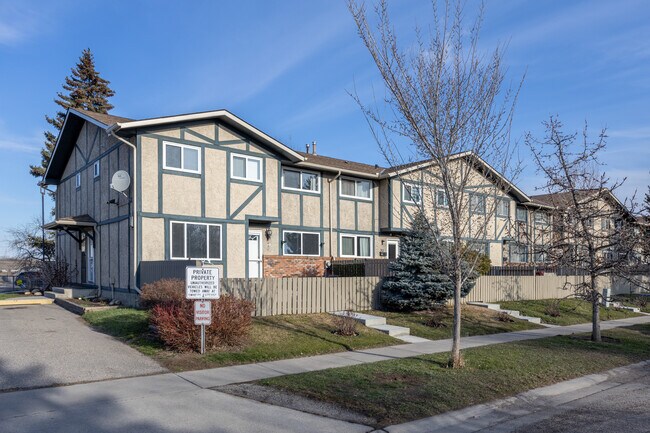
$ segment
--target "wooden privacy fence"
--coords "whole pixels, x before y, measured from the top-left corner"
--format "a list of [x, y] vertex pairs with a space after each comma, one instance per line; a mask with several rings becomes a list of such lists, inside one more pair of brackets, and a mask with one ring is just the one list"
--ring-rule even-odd
[[[255, 304], [255, 316], [267, 316], [285, 314], [303, 314], [350, 310], [359, 311], [380, 308], [380, 277], [353, 277], [333, 278], [311, 277], [294, 277], [296, 278], [222, 279], [222, 292], [236, 297], [250, 300]], [[583, 281], [584, 276], [561, 276], [547, 274], [543, 276], [483, 276], [479, 278], [474, 288], [463, 301], [497, 302], [511, 300], [529, 300], [563, 298], [574, 294], [570, 284], [575, 285]]]
[[236, 297], [251, 300], [255, 305], [255, 316], [266, 316], [284, 314], [301, 314], [318, 313], [345, 310], [366, 310], [379, 308], [379, 285], [381, 281], [381, 277], [358, 277], [336, 278], [308, 277], [290, 278], [234, 279], [222, 279], [222, 292]]
[[533, 300], [563, 298], [573, 294], [575, 285], [583, 282], [586, 277], [582, 276], [560, 276], [552, 274], [547, 274], [542, 276], [481, 276], [477, 281], [475, 286], [464, 300], [466, 302], [496, 302], [514, 300]]

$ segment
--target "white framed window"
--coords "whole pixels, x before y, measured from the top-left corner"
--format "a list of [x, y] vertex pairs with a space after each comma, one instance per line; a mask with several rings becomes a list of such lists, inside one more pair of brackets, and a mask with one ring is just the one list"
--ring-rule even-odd
[[175, 221], [170, 221], [170, 257], [173, 259], [192, 259], [215, 260], [221, 260], [222, 254], [222, 226], [218, 224], [194, 223]]
[[403, 186], [403, 201], [407, 203], [421, 204], [422, 200], [422, 193], [421, 186], [412, 184], [404, 183]]
[[100, 162], [99, 160], [95, 162], [93, 166], [93, 176], [94, 178], [98, 178], [100, 175]]
[[535, 224], [540, 225], [548, 225], [549, 223], [549, 217], [548, 213], [541, 211], [536, 211], [534, 216], [534, 220]]
[[509, 200], [504, 198], [500, 198], [497, 202], [496, 215], [498, 217], [505, 217], [505, 218], [509, 217], [510, 204]]
[[516, 213], [515, 218], [516, 216], [516, 221], [523, 222], [527, 222], [528, 215], [527, 210], [526, 208], [517, 206], [519, 207], [516, 208]]
[[233, 179], [245, 180], [258, 182], [262, 182], [262, 158], [238, 154], [231, 154], [231, 172], [230, 177]]
[[340, 196], [368, 200], [372, 200], [372, 182], [368, 180], [363, 180], [351, 178], [343, 177], [340, 180]]
[[283, 231], [283, 254], [286, 255], [314, 256], [320, 256], [320, 233], [313, 232]]
[[516, 263], [524, 263], [528, 262], [528, 249], [527, 245], [519, 243], [515, 243], [510, 245], [510, 261]]
[[360, 235], [340, 234], [340, 257], [357, 257], [370, 258], [373, 256], [372, 251], [372, 236], [364, 235]]
[[201, 150], [199, 147], [177, 143], [169, 142], [163, 142], [163, 168], [170, 170], [200, 174], [201, 172]]
[[319, 173], [307, 171], [285, 168], [283, 168], [282, 175], [282, 189], [319, 193], [320, 193], [320, 177]]
[[485, 214], [486, 210], [486, 201], [485, 196], [477, 194], [470, 194], [470, 213], [475, 214]]
[[444, 190], [436, 190], [436, 205], [439, 207], [445, 207], [445, 208], [449, 207], [449, 202], [448, 197]]
[[604, 217], [600, 219], [601, 225], [601, 230], [608, 230], [612, 228], [611, 219], [609, 218], [604, 218]]
[[81, 186], [81, 173], [77, 173], [75, 177], [75, 184], [76, 188], [80, 188]]

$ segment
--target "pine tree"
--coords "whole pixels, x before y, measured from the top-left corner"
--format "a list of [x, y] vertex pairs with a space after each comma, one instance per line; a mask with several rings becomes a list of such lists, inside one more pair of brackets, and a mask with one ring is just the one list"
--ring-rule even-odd
[[[410, 230], [400, 241], [400, 254], [396, 261], [391, 264], [392, 275], [383, 281], [381, 295], [382, 304], [389, 309], [403, 311], [423, 310], [431, 308], [436, 304], [441, 304], [452, 298], [454, 294], [454, 282], [442, 270], [442, 255], [437, 253], [440, 243], [435, 240], [433, 231], [426, 217], [422, 212], [418, 211], [414, 216]], [[473, 280], [469, 281], [463, 286], [462, 295], [464, 296], [470, 291], [474, 284]]]
[[83, 50], [78, 62], [75, 67], [71, 69], [72, 75], [65, 78], [63, 89], [68, 93], [58, 92], [57, 97], [54, 101], [62, 110], [58, 111], [54, 117], [45, 116], [46, 121], [53, 127], [55, 131], [48, 130], [44, 132], [45, 139], [44, 147], [41, 151], [41, 165], [30, 165], [30, 173], [35, 177], [40, 178], [44, 176], [55, 146], [58, 133], [62, 129], [66, 113], [69, 108], [85, 110], [104, 114], [113, 108], [107, 99], [114, 96], [114, 92], [109, 86], [110, 82], [101, 77], [99, 73], [95, 68], [93, 53], [88, 48]]

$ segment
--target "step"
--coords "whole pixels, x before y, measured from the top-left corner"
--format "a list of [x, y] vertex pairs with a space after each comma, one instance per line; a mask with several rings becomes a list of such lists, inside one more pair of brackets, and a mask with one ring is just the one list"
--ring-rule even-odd
[[385, 325], [380, 325], [370, 326], [368, 327], [375, 329], [379, 331], [387, 334], [392, 337], [405, 336], [410, 334], [410, 328], [398, 326], [383, 324]]
[[337, 316], [349, 316], [356, 320], [365, 326], [371, 327], [381, 325], [386, 325], [386, 319], [383, 317], [366, 314], [354, 312], [344, 311], [338, 311], [330, 313]]
[[503, 312], [511, 316], [516, 318], [520, 318], [521, 317], [521, 313], [520, 312], [515, 310], [511, 310], [501, 309], [500, 312]]
[[541, 324], [541, 318], [537, 317], [525, 316], [519, 316], [518, 318], [532, 323]]
[[493, 310], [500, 310], [500, 306], [501, 305], [492, 303], [476, 302], [467, 302], [468, 305], [476, 306], [486, 308]]
[[407, 343], [419, 343], [430, 342], [431, 340], [411, 335], [404, 335], [395, 337]]
[[622, 306], [617, 307], [617, 308], [629, 311], [636, 313], [640, 313], [641, 312], [640, 308], [634, 307]]
[[44, 291], [44, 296], [51, 299], [68, 299], [71, 297], [66, 294], [52, 291], [46, 291], [45, 293]]

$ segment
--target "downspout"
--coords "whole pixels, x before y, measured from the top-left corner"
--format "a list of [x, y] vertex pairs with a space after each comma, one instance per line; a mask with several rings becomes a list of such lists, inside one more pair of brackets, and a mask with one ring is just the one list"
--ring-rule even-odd
[[139, 295], [141, 292], [137, 285], [136, 270], [137, 268], [138, 234], [136, 202], [137, 204], [137, 163], [138, 165], [136, 147], [134, 144], [115, 134], [115, 131], [120, 130], [120, 125], [117, 123], [110, 126], [107, 130], [107, 134], [113, 137], [133, 149], [133, 182], [132, 201], [133, 235], [133, 259], [132, 261], [133, 271], [132, 275], [134, 279], [134, 289]]
[[341, 175], [341, 171], [339, 170], [337, 175], [333, 179], [328, 179], [328, 183], [329, 213], [329, 254], [330, 258], [333, 258], [332, 249], [332, 243], [333, 245], [332, 238], [333, 234], [332, 219], [332, 200], [331, 187], [331, 183], [337, 180]]

